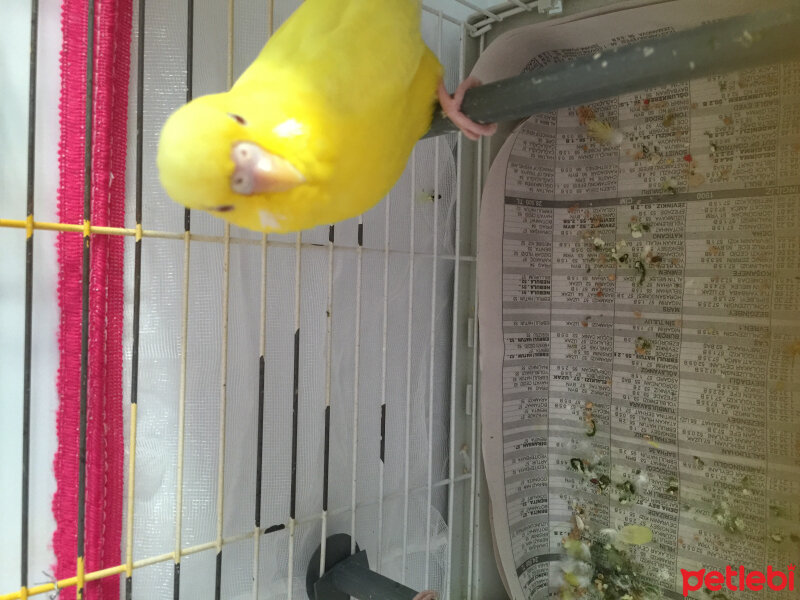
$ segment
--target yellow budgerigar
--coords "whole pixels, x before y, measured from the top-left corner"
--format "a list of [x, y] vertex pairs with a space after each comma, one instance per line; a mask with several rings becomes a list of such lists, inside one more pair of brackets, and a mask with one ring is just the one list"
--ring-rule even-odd
[[494, 132], [494, 126], [474, 123], [459, 111], [465, 90], [478, 82], [468, 78], [451, 98], [443, 85], [441, 64], [423, 41], [420, 32], [421, 9], [419, 0], [306, 0], [275, 34], [229, 92], [198, 97], [178, 110], [168, 119], [161, 133], [157, 159], [162, 185], [172, 199], [192, 209], [202, 209], [242, 227], [265, 232], [290, 232], [354, 217], [375, 205], [399, 178], [414, 144], [429, 128], [437, 98], [445, 112], [471, 140]]

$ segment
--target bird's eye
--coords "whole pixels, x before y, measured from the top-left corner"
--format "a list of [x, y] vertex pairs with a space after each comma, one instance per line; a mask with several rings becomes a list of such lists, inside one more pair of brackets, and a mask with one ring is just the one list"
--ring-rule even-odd
[[247, 121], [241, 116], [237, 114], [229, 113], [227, 114], [238, 123], [241, 125], [247, 125]]
[[217, 212], [228, 212], [234, 209], [234, 205], [220, 205], [222, 206], [218, 206], [213, 209]]

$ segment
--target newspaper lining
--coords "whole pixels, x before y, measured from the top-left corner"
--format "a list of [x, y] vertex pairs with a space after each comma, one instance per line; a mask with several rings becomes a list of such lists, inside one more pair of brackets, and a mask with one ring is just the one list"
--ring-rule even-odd
[[[562, 594], [567, 563], [562, 541], [575, 531], [577, 513], [586, 536], [636, 523], [652, 530], [653, 542], [629, 548], [658, 597], [682, 598], [680, 569], [786, 567], [800, 556], [800, 159], [800, 63], [783, 63], [758, 69], [683, 82], [532, 117], [512, 134], [494, 161], [484, 193], [479, 238], [483, 445], [498, 562], [512, 598], [538, 598]], [[749, 9], [751, 3], [675, 1], [548, 27], [548, 41], [557, 37], [562, 47], [537, 48], [527, 61], [528, 69], [664, 33]], [[502, 46], [492, 56], [515, 52], [513, 42]], [[739, 592], [737, 598], [764, 597], [755, 592]]]

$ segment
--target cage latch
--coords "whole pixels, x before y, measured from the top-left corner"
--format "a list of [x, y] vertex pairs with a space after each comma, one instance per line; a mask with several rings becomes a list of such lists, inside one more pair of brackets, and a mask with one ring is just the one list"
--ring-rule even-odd
[[553, 16], [562, 14], [563, 10], [562, 0], [538, 0], [537, 6], [540, 14], [546, 14], [550, 16]]

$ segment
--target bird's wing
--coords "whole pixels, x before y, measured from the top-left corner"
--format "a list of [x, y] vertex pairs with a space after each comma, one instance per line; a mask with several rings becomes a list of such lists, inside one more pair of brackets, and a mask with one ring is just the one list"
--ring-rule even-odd
[[290, 19], [278, 30], [237, 84], [241, 85], [289, 82], [292, 87], [302, 87], [325, 98], [334, 110], [345, 112], [358, 111], [408, 89], [414, 80], [426, 49], [420, 33], [420, 0], [306, 0]]

